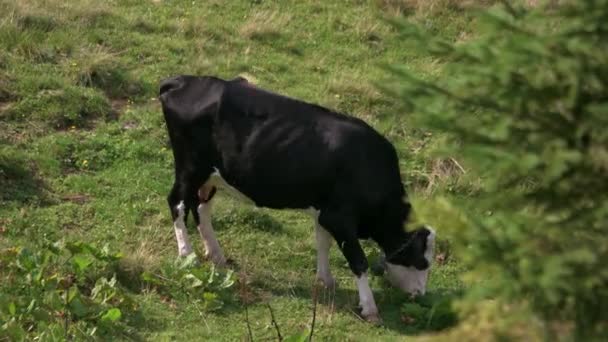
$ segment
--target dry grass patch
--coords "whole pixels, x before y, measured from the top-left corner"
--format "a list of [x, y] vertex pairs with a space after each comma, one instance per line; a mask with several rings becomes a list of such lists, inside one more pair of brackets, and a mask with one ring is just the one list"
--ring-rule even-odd
[[448, 10], [457, 10], [475, 7], [489, 6], [497, 2], [497, 0], [376, 0], [377, 6], [390, 15], [394, 16], [414, 14], [416, 15], [425, 17], [439, 14]]
[[389, 32], [389, 27], [384, 23], [386, 22], [370, 17], [365, 17], [358, 21], [355, 25], [355, 31], [360, 38], [364, 41], [375, 42], [381, 41]]
[[430, 161], [430, 169], [427, 175], [428, 179], [428, 182], [424, 190], [425, 193], [430, 195], [441, 184], [457, 181], [460, 176], [466, 173], [466, 171], [455, 158], [436, 158]]
[[[155, 270], [160, 268], [163, 261], [158, 255], [172, 255], [174, 252], [174, 237], [171, 230], [158, 228], [160, 227], [166, 228], [160, 222], [164, 221], [159, 213], [149, 221], [156, 222], [155, 224], [137, 227], [138, 232], [133, 240], [136, 244], [128, 249], [123, 251], [124, 255], [121, 261], [121, 268], [125, 273], [135, 277], [145, 271]], [[193, 248], [197, 244], [193, 241]]]
[[39, 29], [50, 30], [62, 24], [75, 21], [86, 25], [92, 23], [98, 18], [112, 14], [112, 9], [106, 2], [90, 0], [75, 0], [71, 1], [59, 0], [47, 0], [43, 1], [29, 0], [10, 0], [0, 4], [0, 8], [8, 9], [12, 13], [4, 18], [12, 18], [23, 25], [33, 26]]
[[258, 39], [271, 38], [280, 36], [281, 32], [291, 19], [291, 15], [282, 14], [277, 11], [259, 11], [252, 14], [244, 24], [240, 28], [239, 33], [244, 37], [250, 39]]

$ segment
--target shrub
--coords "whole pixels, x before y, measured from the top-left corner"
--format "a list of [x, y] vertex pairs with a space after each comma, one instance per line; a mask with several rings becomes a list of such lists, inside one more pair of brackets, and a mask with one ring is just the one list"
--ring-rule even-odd
[[157, 271], [149, 272], [143, 272], [141, 276], [142, 280], [149, 286], [166, 295], [176, 299], [186, 300], [189, 305], [194, 305], [197, 309], [209, 311], [219, 310], [224, 304], [222, 298], [226, 296], [226, 290], [234, 285], [233, 271], [229, 271], [222, 273], [218, 272], [213, 266], [209, 268], [199, 263], [197, 257], [194, 253], [185, 258], [176, 260], [175, 264], [166, 264]]
[[3, 281], [0, 293], [0, 336], [12, 340], [35, 340], [86, 339], [97, 338], [125, 329], [123, 314], [136, 310], [136, 304], [116, 280], [112, 274], [120, 255], [109, 251], [107, 247], [101, 248], [80, 242], [63, 243], [58, 242], [33, 249], [17, 246], [0, 250], [0, 271]]
[[470, 301], [474, 306], [479, 298], [475, 293], [493, 297], [502, 302], [526, 306], [545, 323], [545, 332], [551, 336], [564, 329], [580, 339], [607, 336], [608, 330], [608, 276], [608, 238], [606, 223], [608, 219], [608, 86], [608, 44], [605, 33], [608, 28], [608, 0], [566, 1], [559, 5], [526, 9], [506, 4], [486, 11], [480, 18], [480, 35], [468, 41], [455, 44], [438, 39], [412, 25], [397, 23], [401, 33], [436, 58], [446, 62], [443, 77], [434, 82], [422, 81], [398, 66], [392, 69], [401, 85], [396, 95], [421, 126], [444, 133], [451, 139], [446, 146], [446, 155], [460, 155], [482, 179], [482, 190], [469, 199], [450, 197], [452, 206], [470, 202], [465, 229], [453, 231], [457, 244], [467, 249], [461, 256], [485, 281], [471, 290]]

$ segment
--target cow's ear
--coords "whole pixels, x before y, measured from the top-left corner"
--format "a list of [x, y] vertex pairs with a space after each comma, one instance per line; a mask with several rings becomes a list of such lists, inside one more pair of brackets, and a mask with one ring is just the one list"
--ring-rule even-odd
[[241, 76], [237, 76], [237, 77], [231, 80], [231, 82], [237, 83], [246, 82], [244, 83], [249, 83], [249, 81], [245, 78]]
[[218, 111], [223, 95], [225, 87], [225, 82], [216, 78], [210, 77], [179, 76], [172, 79], [162, 82], [160, 88], [160, 98], [164, 109], [186, 120], [193, 120], [209, 114], [213, 115]]

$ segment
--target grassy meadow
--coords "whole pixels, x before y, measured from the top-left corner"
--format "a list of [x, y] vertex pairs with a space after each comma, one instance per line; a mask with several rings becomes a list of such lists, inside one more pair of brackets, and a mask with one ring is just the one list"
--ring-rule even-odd
[[[381, 277], [372, 277], [372, 286], [384, 324], [374, 327], [357, 317], [357, 289], [345, 260], [334, 245], [330, 261], [339, 286], [335, 292], [314, 287], [315, 259], [313, 224], [305, 214], [251, 208], [219, 193], [212, 221], [226, 255], [235, 261], [233, 285], [213, 293], [217, 307], [204, 308], [176, 288], [144, 280], [147, 274], [161, 274], [165, 285], [172, 282], [167, 275], [176, 274], [177, 247], [165, 198], [173, 181], [171, 152], [157, 96], [158, 81], [174, 74], [207, 74], [230, 78], [241, 75], [263, 88], [332, 108], [364, 119], [389, 138], [399, 150], [403, 176], [416, 210], [416, 219], [436, 226], [439, 236], [436, 264], [431, 275], [427, 305], [434, 308], [439, 302], [450, 317], [449, 301], [466, 286], [458, 276], [463, 271], [450, 248], [449, 237], [442, 233], [441, 220], [424, 203], [437, 192], [465, 199], [476, 188], [457, 159], [436, 159], [433, 153], [442, 140], [411, 125], [399, 107], [381, 89], [392, 85], [386, 65], [402, 64], [421, 77], [431, 79], [441, 74], [441, 62], [420, 56], [399, 36], [387, 20], [408, 18], [451, 41], [465, 40], [476, 31], [471, 8], [456, 6], [457, 1], [369, 0], [330, 1], [102, 0], [0, 0], [0, 251], [0, 293], [17, 292], [18, 277], [1, 261], [27, 250], [36, 252], [53, 243], [79, 242], [104, 247], [123, 255], [111, 267], [124, 297], [133, 303], [131, 311], [123, 311], [116, 330], [81, 331], [87, 336], [114, 340], [247, 340], [250, 335], [257, 341], [278, 339], [269, 306], [283, 337], [308, 331], [317, 299], [314, 334], [315, 340], [388, 341], [437, 336], [452, 325], [453, 319], [418, 311], [419, 305], [389, 286]], [[0, 299], [3, 321], [38, 304], [8, 302]], [[77, 313], [65, 318], [64, 306], [52, 312], [64, 328], [74, 323]], [[199, 257], [203, 246], [192, 221], [189, 235]], [[367, 241], [364, 246], [372, 263], [378, 256], [377, 247]], [[65, 264], [39, 271], [51, 279]], [[79, 288], [85, 297], [91, 290], [84, 273]], [[71, 257], [83, 271], [93, 262]], [[45, 335], [49, 340], [65, 335], [61, 332]]]

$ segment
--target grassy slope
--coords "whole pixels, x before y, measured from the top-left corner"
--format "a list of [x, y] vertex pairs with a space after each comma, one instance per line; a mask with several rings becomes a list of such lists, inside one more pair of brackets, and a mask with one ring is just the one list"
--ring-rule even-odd
[[[379, 93], [372, 83], [385, 77], [381, 63], [402, 63], [428, 77], [439, 71], [437, 62], [418, 58], [381, 18], [396, 12], [378, 5], [391, 1], [262, 2], [254, 1], [65, 1], [44, 1], [0, 1], [0, 246], [29, 245], [65, 237], [107, 243], [125, 252], [124, 270], [127, 277], [174, 260], [177, 250], [164, 198], [172, 181], [172, 160], [156, 94], [158, 80], [177, 73], [214, 74], [229, 78], [241, 73], [251, 76], [260, 86], [357, 115], [387, 134], [399, 146], [409, 186], [425, 185], [426, 173], [424, 136], [409, 128], [390, 101]], [[255, 338], [274, 336], [265, 303], [271, 303], [285, 336], [307, 326], [311, 315], [311, 283], [314, 276], [315, 256], [311, 221], [302, 214], [248, 208], [220, 195], [213, 221], [224, 249], [247, 276], [254, 299], [248, 310]], [[399, 310], [405, 298], [375, 277], [372, 282], [385, 325], [374, 329], [351, 313], [358, 301], [355, 286], [344, 259], [334, 247], [330, 261], [340, 286], [331, 309], [331, 294], [322, 292], [316, 327], [316, 337], [356, 340], [387, 339], [421, 332], [401, 322]], [[244, 308], [235, 296], [221, 312], [201, 315], [185, 302], [168, 303], [152, 292], [136, 291], [145, 318], [134, 327], [145, 339], [239, 339], [245, 335]], [[465, 14], [427, 8], [430, 12], [418, 17], [426, 26], [456, 40], [468, 26]], [[431, 277], [432, 291], [452, 290], [462, 285], [456, 278], [457, 266], [450, 263], [437, 267]], [[202, 246], [193, 226], [190, 234], [200, 256]], [[365, 244], [372, 257], [377, 253], [372, 244]]]

